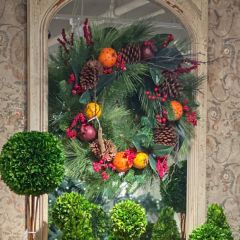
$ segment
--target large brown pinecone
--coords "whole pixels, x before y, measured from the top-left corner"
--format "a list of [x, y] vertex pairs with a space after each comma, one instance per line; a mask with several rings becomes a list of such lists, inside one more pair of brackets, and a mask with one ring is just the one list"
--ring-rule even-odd
[[154, 131], [154, 142], [157, 144], [159, 144], [167, 146], [175, 146], [178, 140], [178, 136], [176, 130], [171, 126], [163, 125], [159, 125], [159, 127], [155, 128]]
[[90, 145], [90, 148], [94, 154], [98, 159], [102, 159], [103, 158], [107, 161], [112, 161], [115, 156], [117, 152], [117, 150], [115, 146], [110, 140], [105, 140], [104, 138], [105, 152], [103, 153], [101, 153], [100, 146], [98, 140], [93, 141]]
[[171, 98], [176, 98], [180, 97], [181, 91], [182, 91], [182, 87], [181, 85], [176, 78], [168, 78], [170, 79], [165, 79], [165, 80], [161, 85], [160, 83], [159, 91], [160, 89], [160, 94], [163, 96], [167, 95], [168, 96]]
[[99, 77], [99, 75], [101, 75], [103, 71], [103, 67], [99, 61], [95, 60], [89, 60], [83, 67], [80, 76], [80, 84], [83, 90], [87, 91], [86, 90], [94, 88], [97, 84]]
[[141, 59], [141, 49], [139, 44], [130, 44], [128, 45], [124, 48], [123, 48], [121, 53], [122, 57], [122, 61], [123, 59], [125, 63], [135, 63], [140, 61]]

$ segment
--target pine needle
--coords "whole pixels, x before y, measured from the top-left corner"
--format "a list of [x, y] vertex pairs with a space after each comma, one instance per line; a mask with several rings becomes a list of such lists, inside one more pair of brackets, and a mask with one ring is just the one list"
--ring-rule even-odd
[[118, 76], [119, 80], [122, 80], [124, 85], [123, 85], [126, 89], [128, 91], [133, 92], [131, 91], [136, 91], [138, 86], [143, 83], [145, 77], [148, 70], [148, 66], [145, 64], [137, 63], [135, 64], [129, 64], [125, 67], [127, 68], [126, 71], [121, 72], [120, 71]]
[[94, 55], [98, 56], [98, 55], [102, 48], [104, 48], [111, 47], [113, 44], [118, 38], [119, 37], [115, 28], [113, 27], [109, 28], [108, 27], [106, 32], [106, 28], [102, 28], [101, 26], [95, 25], [93, 24], [91, 27], [92, 36], [94, 44], [93, 47], [94, 51]]
[[132, 24], [128, 26], [122, 27], [118, 32], [118, 38], [113, 42], [113, 46], [114, 48], [119, 50], [127, 44], [135, 43], [137, 42], [141, 42], [147, 40], [153, 36], [154, 29], [150, 22], [146, 21], [142, 20], [144, 21], [139, 21]]

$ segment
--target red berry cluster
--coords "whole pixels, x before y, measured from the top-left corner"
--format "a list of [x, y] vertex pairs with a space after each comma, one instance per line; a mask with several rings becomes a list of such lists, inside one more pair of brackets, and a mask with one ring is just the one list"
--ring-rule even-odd
[[124, 153], [123, 157], [128, 159], [128, 163], [131, 165], [132, 165], [137, 153], [136, 149], [134, 148], [130, 149], [126, 149], [124, 152]]
[[157, 163], [156, 165], [156, 169], [158, 173], [160, 178], [162, 179], [164, 176], [164, 175], [168, 173], [168, 167], [167, 160], [167, 156], [158, 156], [156, 159]]
[[76, 78], [74, 73], [71, 73], [68, 80], [68, 84], [74, 84], [72, 89], [71, 91], [73, 95], [82, 94], [84, 91], [80, 85], [76, 82]]
[[187, 121], [194, 126], [198, 125], [197, 124], [197, 114], [194, 110], [194, 112], [188, 112], [186, 113]]
[[174, 38], [172, 34], [169, 34], [165, 40], [164, 41], [162, 45], [162, 47], [166, 48], [169, 44], [170, 42], [174, 40]]
[[166, 124], [167, 122], [167, 116], [168, 112], [165, 110], [162, 111], [162, 116], [158, 114], [157, 116], [156, 114], [156, 119], [158, 123], [162, 124]]
[[77, 133], [75, 129], [74, 129], [80, 121], [81, 124], [86, 124], [87, 121], [84, 115], [82, 114], [84, 113], [78, 113], [74, 118], [70, 126], [68, 126], [70, 127], [66, 129], [66, 134], [67, 138], [70, 138], [71, 139], [76, 137]]
[[186, 100], [187, 99], [183, 100], [183, 109], [187, 118], [188, 123], [193, 124], [191, 125], [196, 126], [197, 124], [197, 113], [195, 111], [191, 111], [190, 107], [188, 106], [187, 105], [188, 101]]
[[126, 69], [125, 61], [124, 60], [121, 53], [119, 53], [117, 57], [117, 60], [115, 66], [117, 69], [121, 69], [121, 71], [125, 71]]
[[154, 87], [154, 92], [146, 91], [145, 90], [145, 94], [149, 100], [159, 100], [163, 103], [166, 102], [168, 96], [167, 95], [161, 96], [159, 88], [159, 85], [156, 85], [155, 89]]
[[74, 44], [74, 33], [71, 33], [70, 37], [68, 40], [66, 34], [65, 29], [62, 29], [62, 33], [61, 34], [62, 38], [63, 39], [59, 38], [57, 40], [63, 48], [67, 54], [68, 52], [69, 54], [69, 51], [72, 47]]
[[153, 41], [149, 40], [148, 41], [144, 41], [143, 44], [145, 46], [151, 46], [149, 47], [153, 46], [154, 42], [153, 44]]
[[69, 76], [68, 83], [69, 85], [75, 83], [76, 79], [74, 72], [73, 74], [72, 72]]
[[80, 85], [78, 84], [74, 84], [72, 91], [71, 91], [73, 95], [82, 94], [84, 91]]
[[113, 68], [110, 68], [104, 67], [103, 72], [105, 74], [112, 74], [113, 72]]
[[114, 171], [116, 170], [115, 166], [111, 163], [110, 163], [103, 159], [102, 159], [98, 162], [93, 162], [93, 169], [96, 173], [100, 173], [102, 177], [103, 180], [108, 180], [109, 178], [109, 176], [106, 171], [108, 169], [112, 169], [110, 170]]
[[143, 44], [144, 46], [149, 47], [150, 47], [151, 51], [156, 52], [157, 52], [157, 48], [155, 42], [156, 41], [150, 40], [146, 41], [144, 41]]
[[177, 76], [178, 76], [182, 74], [188, 73], [192, 71], [197, 69], [199, 64], [199, 62], [195, 60], [187, 59], [186, 58], [182, 64], [180, 64], [180, 66], [176, 69], [174, 71]]
[[87, 45], [89, 45], [89, 46], [93, 44], [92, 38], [91, 29], [89, 25], [88, 19], [86, 18], [84, 22], [83, 29], [84, 37]]
[[[123, 59], [121, 54], [118, 54], [117, 59], [117, 60], [114, 67], [118, 70], [119, 68], [121, 71], [125, 71], [126, 69], [125, 61]], [[103, 72], [105, 74], [112, 74], [114, 70], [113, 66], [112, 68], [111, 66], [110, 68], [104, 67]]]

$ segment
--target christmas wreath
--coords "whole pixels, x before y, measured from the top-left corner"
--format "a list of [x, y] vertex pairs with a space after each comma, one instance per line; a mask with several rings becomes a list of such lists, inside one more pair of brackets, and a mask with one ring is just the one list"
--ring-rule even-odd
[[83, 23], [83, 36], [67, 35], [63, 29], [59, 43], [59, 51], [55, 56], [51, 56], [51, 61], [49, 65], [49, 97], [50, 130], [63, 139], [67, 154], [66, 170], [68, 175], [76, 178], [86, 183], [86, 193], [92, 196], [101, 193], [114, 196], [120, 192], [123, 182], [129, 191], [133, 191], [156, 178], [161, 180], [168, 172], [168, 165], [176, 162], [185, 158], [189, 150], [191, 137], [198, 120], [196, 94], [203, 78], [199, 78], [193, 72], [200, 64], [186, 51], [174, 41], [173, 34], [154, 34], [155, 29], [148, 23], [141, 21], [128, 26], [117, 27], [101, 25], [89, 25], [88, 20]]

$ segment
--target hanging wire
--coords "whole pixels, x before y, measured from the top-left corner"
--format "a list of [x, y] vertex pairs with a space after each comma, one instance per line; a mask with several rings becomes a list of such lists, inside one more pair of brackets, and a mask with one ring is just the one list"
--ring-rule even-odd
[[108, 18], [109, 23], [112, 24], [112, 21], [115, 16], [115, 12], [114, 14], [116, 4], [115, 0], [111, 0], [109, 7]]
[[[73, 9], [72, 12], [72, 16], [69, 21], [69, 22], [72, 27], [71, 31], [75, 33], [78, 37], [83, 36], [82, 24], [84, 20], [84, 0], [76, 0], [74, 3]], [[79, 10], [80, 7], [80, 14], [78, 14]]]

